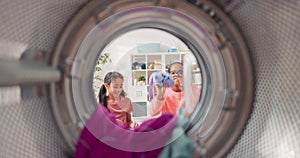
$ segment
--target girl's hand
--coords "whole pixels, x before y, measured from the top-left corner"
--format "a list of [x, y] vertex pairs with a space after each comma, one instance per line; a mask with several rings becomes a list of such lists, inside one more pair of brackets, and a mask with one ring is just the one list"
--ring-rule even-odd
[[179, 92], [183, 91], [183, 82], [182, 78], [176, 77], [175, 76], [174, 81], [175, 84], [172, 88], [173, 90], [177, 92]]
[[164, 95], [166, 90], [166, 84], [162, 85], [164, 86], [159, 86], [157, 85], [155, 86], [156, 90], [156, 99], [159, 100], [163, 100], [164, 99]]
[[139, 125], [135, 122], [132, 122], [128, 125], [132, 128], [135, 128]]

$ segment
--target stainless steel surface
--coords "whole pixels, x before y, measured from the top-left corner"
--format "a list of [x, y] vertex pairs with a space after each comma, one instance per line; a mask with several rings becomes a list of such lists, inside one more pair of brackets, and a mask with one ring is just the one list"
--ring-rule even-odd
[[230, 13], [232, 17], [242, 31], [250, 49], [255, 69], [255, 93], [254, 108], [248, 124], [245, 128], [244, 132], [234, 149], [229, 153], [228, 157], [285, 157], [294, 158], [300, 156], [300, 142], [298, 141], [300, 137], [300, 123], [299, 119], [300, 109], [299, 103], [300, 89], [299, 73], [300, 67], [300, 56], [299, 52], [300, 48], [299, 44], [300, 34], [299, 28], [300, 28], [300, 1], [258, 1], [260, 0], [252, 1], [244, 1]]
[[51, 106], [48, 99], [44, 97], [39, 98], [32, 98], [28, 100], [22, 100], [21, 103], [9, 104], [1, 104], [0, 127], [1, 125], [0, 134], [1, 141], [0, 154], [0, 158], [25, 157], [33, 157], [37, 158], [46, 157], [67, 157], [72, 154], [70, 150], [57, 128], [57, 126], [54, 121], [53, 122], [54, 118], [51, 114]]
[[[51, 157], [55, 158], [62, 157], [72, 157], [72, 151], [66, 143], [59, 130], [56, 123], [49, 98], [42, 92], [30, 91], [26, 92], [32, 94], [24, 94], [24, 87], [16, 86], [12, 87], [1, 87], [0, 90], [0, 158], [25, 157], [36, 158]], [[35, 49], [45, 51], [45, 58], [50, 55], [63, 29], [70, 19], [87, 0], [75, 0], [69, 1], [53, 0], [49, 1], [45, 0], [30, 0], [26, 1], [20, 0], [0, 0], [0, 50], [0, 60], [9, 60], [14, 62], [18, 61], [26, 49]], [[30, 84], [37, 88], [44, 85]], [[31, 95], [31, 97], [27, 97], [24, 95]], [[0, 75], [1, 79], [3, 77], [1, 73]], [[44, 62], [47, 63], [46, 59]]]
[[[300, 88], [299, 74], [300, 66], [299, 44], [300, 36], [300, 2], [295, 0], [284, 1], [272, 0], [261, 1], [257, 0], [231, 0], [227, 1], [221, 0], [214, 0], [228, 15], [236, 25], [239, 31], [243, 36], [249, 49], [253, 65], [255, 85], [254, 90], [255, 94], [252, 113], [246, 126], [238, 141], [225, 157], [292, 157], [300, 157], [300, 123], [299, 118], [300, 108], [299, 104]], [[21, 157], [71, 157], [73, 151], [63, 137], [53, 115], [50, 99], [46, 93], [38, 93], [29, 98], [19, 97], [21, 87], [1, 87], [0, 92], [0, 158]], [[25, 1], [19, 0], [1, 0], [0, 5], [0, 59], [19, 60], [20, 50], [26, 47], [46, 51], [46, 59], [51, 56], [59, 37], [70, 20], [87, 1], [83, 0], [53, 0], [49, 1], [29, 0]], [[2, 48], [7, 47], [11, 50], [16, 50], [14, 55], [5, 53]], [[195, 4], [202, 4], [196, 0], [190, 1]], [[49, 85], [42, 85], [46, 88]], [[200, 145], [198, 150], [202, 150]]]
[[0, 79], [0, 86], [10, 86], [26, 84], [34, 84], [41, 83], [54, 82], [59, 80], [60, 78], [60, 73], [57, 69], [50, 67], [45, 64], [37, 62], [27, 61], [1, 61], [0, 59], [0, 73], [2, 76]]

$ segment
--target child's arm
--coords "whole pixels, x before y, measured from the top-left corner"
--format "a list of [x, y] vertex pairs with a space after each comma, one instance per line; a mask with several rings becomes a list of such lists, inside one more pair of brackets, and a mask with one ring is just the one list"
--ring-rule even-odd
[[128, 98], [126, 98], [127, 102], [127, 108], [129, 105], [129, 109], [126, 113], [126, 117], [127, 123], [131, 128], [134, 128], [138, 126], [138, 124], [132, 120], [131, 112], [132, 113], [133, 112], [133, 108], [131, 100]]
[[159, 100], [155, 97], [154, 97], [151, 102], [149, 109], [150, 115], [154, 116], [160, 114], [163, 106], [165, 102], [164, 98], [161, 100]]
[[156, 87], [155, 85], [156, 91], [155, 97], [151, 100], [151, 104], [149, 108], [150, 111], [150, 115], [154, 116], [160, 114], [163, 106], [165, 102], [165, 97], [164, 97], [166, 89], [166, 85], [161, 86], [156, 85]]
[[132, 120], [131, 115], [130, 113], [125, 113], [127, 114], [126, 118], [127, 116], [128, 125], [132, 128], [134, 128], [138, 126], [138, 124]]

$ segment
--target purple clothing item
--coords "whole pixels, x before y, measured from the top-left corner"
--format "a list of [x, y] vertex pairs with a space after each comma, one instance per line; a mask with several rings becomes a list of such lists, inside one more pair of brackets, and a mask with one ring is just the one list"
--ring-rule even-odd
[[150, 102], [153, 98], [155, 94], [155, 85], [163, 86], [163, 84], [166, 84], [167, 87], [173, 87], [175, 83], [174, 84], [174, 80], [172, 76], [168, 73], [162, 72], [163, 71], [159, 71], [152, 73], [152, 75], [150, 76], [149, 83], [149, 100]]
[[101, 157], [110, 158], [120, 157], [124, 158], [139, 157], [143, 157], [147, 158], [158, 157], [158, 156], [164, 147], [171, 136], [171, 134], [176, 125], [177, 117], [171, 114], [167, 113], [157, 118], [151, 119], [144, 122], [139, 126], [133, 130], [126, 126], [118, 124], [114, 116], [108, 112], [108, 110], [101, 105], [99, 105], [90, 119], [83, 130], [78, 141], [76, 149], [75, 158], [97, 158]]

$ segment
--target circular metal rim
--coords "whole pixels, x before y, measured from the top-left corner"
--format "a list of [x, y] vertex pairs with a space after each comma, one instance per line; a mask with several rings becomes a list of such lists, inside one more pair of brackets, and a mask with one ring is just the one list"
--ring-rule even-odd
[[[204, 137], [195, 137], [202, 143], [207, 144], [206, 149], [200, 151], [200, 154], [207, 155], [218, 155], [216, 154], [212, 154], [211, 146], [212, 147], [220, 146], [220, 143], [208, 141], [213, 139], [220, 140], [221, 138], [217, 139], [216, 135], [223, 135], [223, 140], [228, 132], [222, 132], [222, 128], [225, 129], [231, 128], [232, 126], [237, 125], [235, 126], [245, 125], [246, 118], [242, 119], [241, 123], [232, 123], [237, 116], [238, 115], [234, 109], [239, 109], [239, 107], [234, 107], [238, 104], [242, 103], [247, 104], [244, 109], [245, 110], [240, 109], [243, 113], [248, 115], [250, 111], [251, 102], [252, 98], [252, 82], [251, 78], [252, 76], [252, 72], [247, 50], [246, 51], [245, 45], [242, 41], [241, 38], [234, 27], [226, 17], [221, 20], [226, 20], [227, 28], [223, 30], [215, 26], [218, 26], [215, 21], [209, 20], [208, 15], [204, 13], [200, 10], [189, 5], [184, 2], [177, 1], [168, 7], [172, 6], [172, 10], [175, 9], [186, 14], [191, 15], [194, 19], [195, 13], [204, 17], [213, 29], [204, 28], [215, 32], [208, 32], [208, 34], [212, 39], [214, 35], [224, 36], [224, 30], [229, 32], [233, 37], [229, 40], [233, 40], [239, 44], [233, 48], [230, 42], [226, 41], [226, 45], [222, 51], [217, 53], [222, 54], [222, 58], [227, 55], [227, 61], [220, 61], [219, 64], [223, 65], [223, 76], [227, 77], [226, 84], [225, 93], [223, 97], [226, 101], [235, 99], [236, 104], [227, 102], [227, 105], [231, 104], [229, 108], [224, 110], [226, 111], [222, 115], [222, 120], [217, 125], [215, 130], [211, 135]], [[70, 87], [63, 87], [58, 95], [57, 88], [62, 84], [67, 86], [71, 82], [69, 78], [71, 71], [75, 69], [72, 65], [68, 65], [68, 61], [73, 64], [75, 57], [70, 57], [65, 59], [61, 57], [62, 53], [65, 50], [73, 52], [77, 52], [80, 44], [87, 36], [91, 35], [90, 33], [95, 27], [99, 21], [103, 24], [100, 17], [91, 16], [91, 13], [81, 12], [74, 21], [70, 25], [67, 29], [58, 45], [58, 47], [53, 58], [53, 66], [57, 66], [63, 70], [67, 70], [64, 74], [64, 78], [61, 83], [56, 83], [51, 85], [51, 98], [56, 116], [59, 120], [57, 121], [62, 121], [61, 114], [58, 107], [65, 101], [61, 100], [69, 100], [69, 103], [66, 104], [69, 105], [68, 110], [72, 110], [72, 104], [74, 109], [74, 100], [72, 100], [72, 93], [75, 91]], [[248, 89], [245, 93], [238, 91], [242, 99], [238, 98], [237, 99], [233, 98], [236, 94], [236, 92], [228, 87], [228, 79], [234, 79], [239, 81], [238, 86], [243, 86], [242, 84], [246, 82], [241, 80], [246, 78], [248, 79], [244, 89]], [[63, 134], [66, 138], [70, 145], [74, 147], [74, 138], [78, 137], [78, 133], [74, 134], [70, 137], [70, 129], [74, 130], [80, 126], [77, 123], [77, 126], [70, 126], [66, 129], [65, 125], [60, 125]], [[153, 5], [157, 7], [163, 4], [157, 3], [143, 3], [136, 4], [132, 6], [132, 3], [138, 3], [135, 1], [129, 4], [125, 5], [126, 10], [143, 6]], [[225, 147], [228, 148], [218, 153], [224, 154], [230, 148], [241, 132], [240, 126], [238, 131], [237, 129], [234, 136], [232, 136], [231, 142]], [[195, 122], [192, 121], [190, 128], [190, 135], [197, 135], [197, 130], [200, 126], [197, 127]], [[208, 65], [207, 70], [208, 74], [206, 76], [209, 78], [205, 81], [217, 81], [211, 78], [211, 71], [216, 70]], [[205, 92], [212, 93], [213, 91], [213, 86], [217, 83], [211, 82], [213, 83], [205, 83], [207, 86]], [[212, 96], [205, 99], [200, 99], [200, 104], [204, 104], [214, 99], [216, 99]], [[78, 116], [74, 110], [72, 115], [69, 119], [76, 123]], [[83, 22], [84, 17], [89, 20], [84, 21], [83, 26], [79, 27], [76, 25], [80, 22]], [[187, 12], [183, 9], [182, 5], [185, 6], [193, 8]], [[69, 39], [74, 36], [74, 31], [76, 40], [69, 42], [65, 42]], [[122, 2], [117, 3], [112, 3], [111, 6], [121, 6]], [[142, 22], [139, 27], [144, 26], [150, 26], [146, 22]], [[218, 42], [215, 40], [213, 40], [219, 48], [219, 44], [223, 44], [224, 41]], [[229, 71], [226, 67], [233, 67], [234, 72]], [[82, 100], [89, 100], [83, 102], [94, 104], [90, 102], [91, 98], [88, 99], [84, 99]], [[227, 74], [234, 74], [236, 78], [232, 77], [230, 78]], [[244, 70], [243, 74], [236, 69]], [[100, 2], [96, 2], [98, 6], [101, 6]], [[65, 96], [71, 96], [71, 98], [66, 99]], [[226, 54], [226, 48], [228, 52], [233, 54]], [[213, 6], [212, 4], [208, 3], [207, 6]], [[242, 61], [237, 61], [237, 58], [242, 59]], [[98, 15], [105, 12], [106, 11], [101, 11]], [[111, 38], [116, 36], [109, 35], [110, 39]], [[109, 43], [103, 42], [103, 46], [104, 45]], [[76, 31], [81, 31], [81, 32], [76, 34]], [[193, 120], [197, 119], [194, 115]], [[224, 128], [225, 124], [229, 127]], [[88, 7], [86, 7], [91, 9], [91, 5]], [[190, 46], [191, 48], [195, 48], [194, 46]], [[242, 65], [246, 63], [250, 65]], [[224, 14], [218, 13], [222, 16]], [[104, 18], [104, 20], [110, 18]], [[157, 25], [156, 28], [160, 28]], [[238, 53], [237, 51], [243, 51]], [[86, 81], [90, 81], [87, 78]], [[69, 92], [71, 94], [65, 94]], [[59, 96], [61, 93], [61, 99]], [[116, 12], [110, 13], [115, 14]], [[200, 59], [199, 56], [196, 58]], [[171, 11], [174, 13], [176, 11]], [[213, 134], [216, 136], [211, 136]], [[199, 22], [199, 19], [196, 20]], [[227, 120], [227, 122], [223, 120]], [[239, 127], [235, 127], [236, 129]], [[204, 23], [203, 21], [200, 22]], [[196, 48], [197, 51], [197, 45]]]

